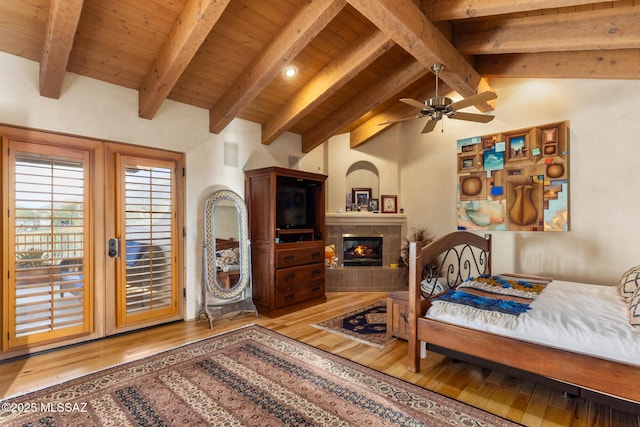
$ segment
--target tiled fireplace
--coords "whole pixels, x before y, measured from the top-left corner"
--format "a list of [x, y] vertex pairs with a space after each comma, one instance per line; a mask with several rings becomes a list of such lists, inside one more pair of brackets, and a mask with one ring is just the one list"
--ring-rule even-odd
[[343, 256], [342, 266], [382, 266], [382, 260], [384, 237], [383, 235], [353, 234], [342, 234]]
[[[402, 242], [403, 230], [406, 223], [406, 216], [402, 214], [389, 214], [355, 213], [326, 214], [325, 239], [326, 245], [335, 244], [336, 254], [338, 258], [338, 267], [326, 269], [325, 287], [327, 291], [351, 291], [358, 292], [407, 290], [407, 280], [406, 271], [400, 268], [390, 268], [391, 264], [398, 264]], [[375, 265], [366, 265], [362, 262], [354, 263], [345, 262], [345, 247], [349, 253], [353, 240], [342, 236], [356, 236], [364, 240], [365, 245], [369, 246], [373, 243], [371, 238], [380, 238], [379, 259]], [[365, 263], [370, 263], [370, 258]]]

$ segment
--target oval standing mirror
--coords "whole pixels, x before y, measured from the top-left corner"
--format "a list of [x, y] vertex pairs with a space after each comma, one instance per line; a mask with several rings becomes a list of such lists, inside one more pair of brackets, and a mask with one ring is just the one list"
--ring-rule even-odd
[[215, 192], [204, 201], [204, 228], [205, 238], [203, 244], [203, 277], [202, 308], [200, 314], [205, 314], [212, 328], [214, 318], [233, 311], [253, 311], [257, 316], [257, 311], [251, 300], [250, 253], [250, 244], [248, 236], [248, 222], [246, 206], [241, 197], [235, 192], [228, 190], [221, 190]]

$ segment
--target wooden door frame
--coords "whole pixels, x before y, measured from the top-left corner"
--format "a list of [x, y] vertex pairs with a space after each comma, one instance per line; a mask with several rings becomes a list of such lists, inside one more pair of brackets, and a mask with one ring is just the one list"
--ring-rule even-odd
[[[89, 155], [89, 170], [91, 185], [90, 209], [93, 213], [90, 228], [91, 241], [89, 250], [94, 254], [100, 254], [104, 245], [104, 234], [95, 232], [104, 228], [104, 217], [98, 214], [104, 211], [104, 199], [96, 196], [102, 193], [104, 186], [104, 142], [99, 140], [58, 133], [4, 125], [0, 125], [0, 135], [2, 139], [2, 187], [6, 186], [9, 180], [8, 171], [8, 156], [4, 155], [9, 140], [14, 140], [42, 145], [72, 148], [87, 151]], [[105, 331], [104, 322], [95, 321], [104, 317], [104, 300], [99, 297], [104, 294], [104, 266], [96, 261], [93, 266], [93, 293], [94, 297], [93, 312], [93, 331], [73, 338], [65, 339], [61, 345], [68, 345], [95, 339], [104, 336]], [[37, 351], [42, 351], [60, 347], [60, 341], [39, 344], [33, 347], [7, 350], [7, 331], [8, 325], [3, 314], [0, 332], [3, 338], [0, 350], [0, 360], [8, 359]], [[3, 302], [8, 298], [8, 285], [4, 285], [9, 267], [9, 243], [7, 238], [8, 234], [8, 221], [2, 220], [2, 231], [3, 241], [1, 250], [2, 274], [3, 278], [2, 295]], [[10, 195], [3, 191], [1, 203], [4, 213], [8, 209]]]
[[[113, 201], [116, 197], [116, 155], [142, 157], [159, 160], [175, 162], [176, 167], [175, 176], [177, 242], [174, 242], [177, 269], [175, 273], [180, 287], [178, 298], [178, 311], [176, 315], [159, 321], [140, 322], [130, 325], [118, 326], [116, 308], [116, 259], [109, 258], [105, 249], [105, 279], [106, 293], [109, 297], [106, 307], [106, 335], [110, 335], [125, 332], [174, 320], [184, 319], [185, 307], [184, 265], [184, 231], [185, 204], [184, 154], [180, 153], [113, 142], [108, 142], [105, 147], [106, 154], [105, 159], [106, 180], [105, 199]], [[105, 214], [105, 242], [116, 235], [116, 214], [115, 209], [106, 209]]]
[[[36, 352], [48, 350], [101, 338], [113, 334], [184, 318], [186, 297], [185, 292], [185, 245], [184, 230], [186, 181], [184, 176], [185, 164], [185, 153], [137, 146], [105, 140], [15, 126], [0, 124], [0, 142], [5, 149], [5, 140], [17, 140], [45, 145], [66, 147], [85, 150], [89, 152], [91, 188], [90, 208], [92, 212], [91, 235], [91, 250], [94, 254], [93, 275], [93, 287], [94, 301], [93, 310], [94, 324], [93, 331], [87, 334], [61, 341], [8, 351], [4, 343], [5, 339], [0, 339], [0, 361]], [[113, 291], [115, 276], [114, 261], [107, 256], [108, 236], [113, 235], [114, 213], [107, 208], [109, 200], [113, 200], [113, 188], [109, 187], [108, 175], [113, 179], [113, 168], [106, 170], [113, 165], [113, 154], [116, 150], [128, 155], [145, 156], [151, 158], [175, 160], [176, 164], [176, 226], [178, 230], [175, 255], [177, 268], [176, 275], [179, 287], [178, 310], [179, 314], [173, 319], [148, 324], [143, 323], [125, 328], [115, 328], [115, 319], [110, 313], [114, 306]], [[1, 220], [2, 224], [0, 231], [3, 241], [0, 251], [0, 264], [3, 276], [2, 302], [7, 298], [5, 285], [9, 266], [8, 257], [8, 221]], [[8, 178], [7, 157], [3, 154], [0, 166], [0, 185], [6, 185]], [[0, 208], [7, 212], [10, 195], [3, 191], [0, 200]], [[0, 337], [6, 337], [7, 327], [4, 320], [0, 319]]]

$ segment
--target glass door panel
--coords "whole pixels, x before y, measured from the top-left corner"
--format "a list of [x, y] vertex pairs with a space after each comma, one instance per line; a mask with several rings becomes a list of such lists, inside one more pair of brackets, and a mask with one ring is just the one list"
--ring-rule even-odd
[[178, 312], [178, 288], [175, 272], [176, 215], [175, 210], [175, 166], [172, 162], [152, 160], [127, 156], [119, 156], [120, 182], [118, 234], [120, 238], [120, 255], [118, 270], [117, 301], [118, 327], [142, 321], [148, 321], [174, 315]]
[[10, 211], [8, 221], [10, 279], [8, 285], [8, 347], [13, 348], [89, 332], [91, 328], [91, 286], [86, 248], [89, 240], [89, 192], [88, 153], [66, 148], [45, 147], [35, 144], [13, 141], [9, 143], [9, 165]]

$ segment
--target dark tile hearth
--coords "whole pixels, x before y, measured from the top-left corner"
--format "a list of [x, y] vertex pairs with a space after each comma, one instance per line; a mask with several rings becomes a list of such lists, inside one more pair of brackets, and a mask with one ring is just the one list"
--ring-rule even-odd
[[392, 269], [387, 266], [381, 267], [347, 267], [327, 268], [325, 272], [325, 290], [328, 292], [387, 292], [407, 289], [407, 279], [406, 272], [402, 269]]

